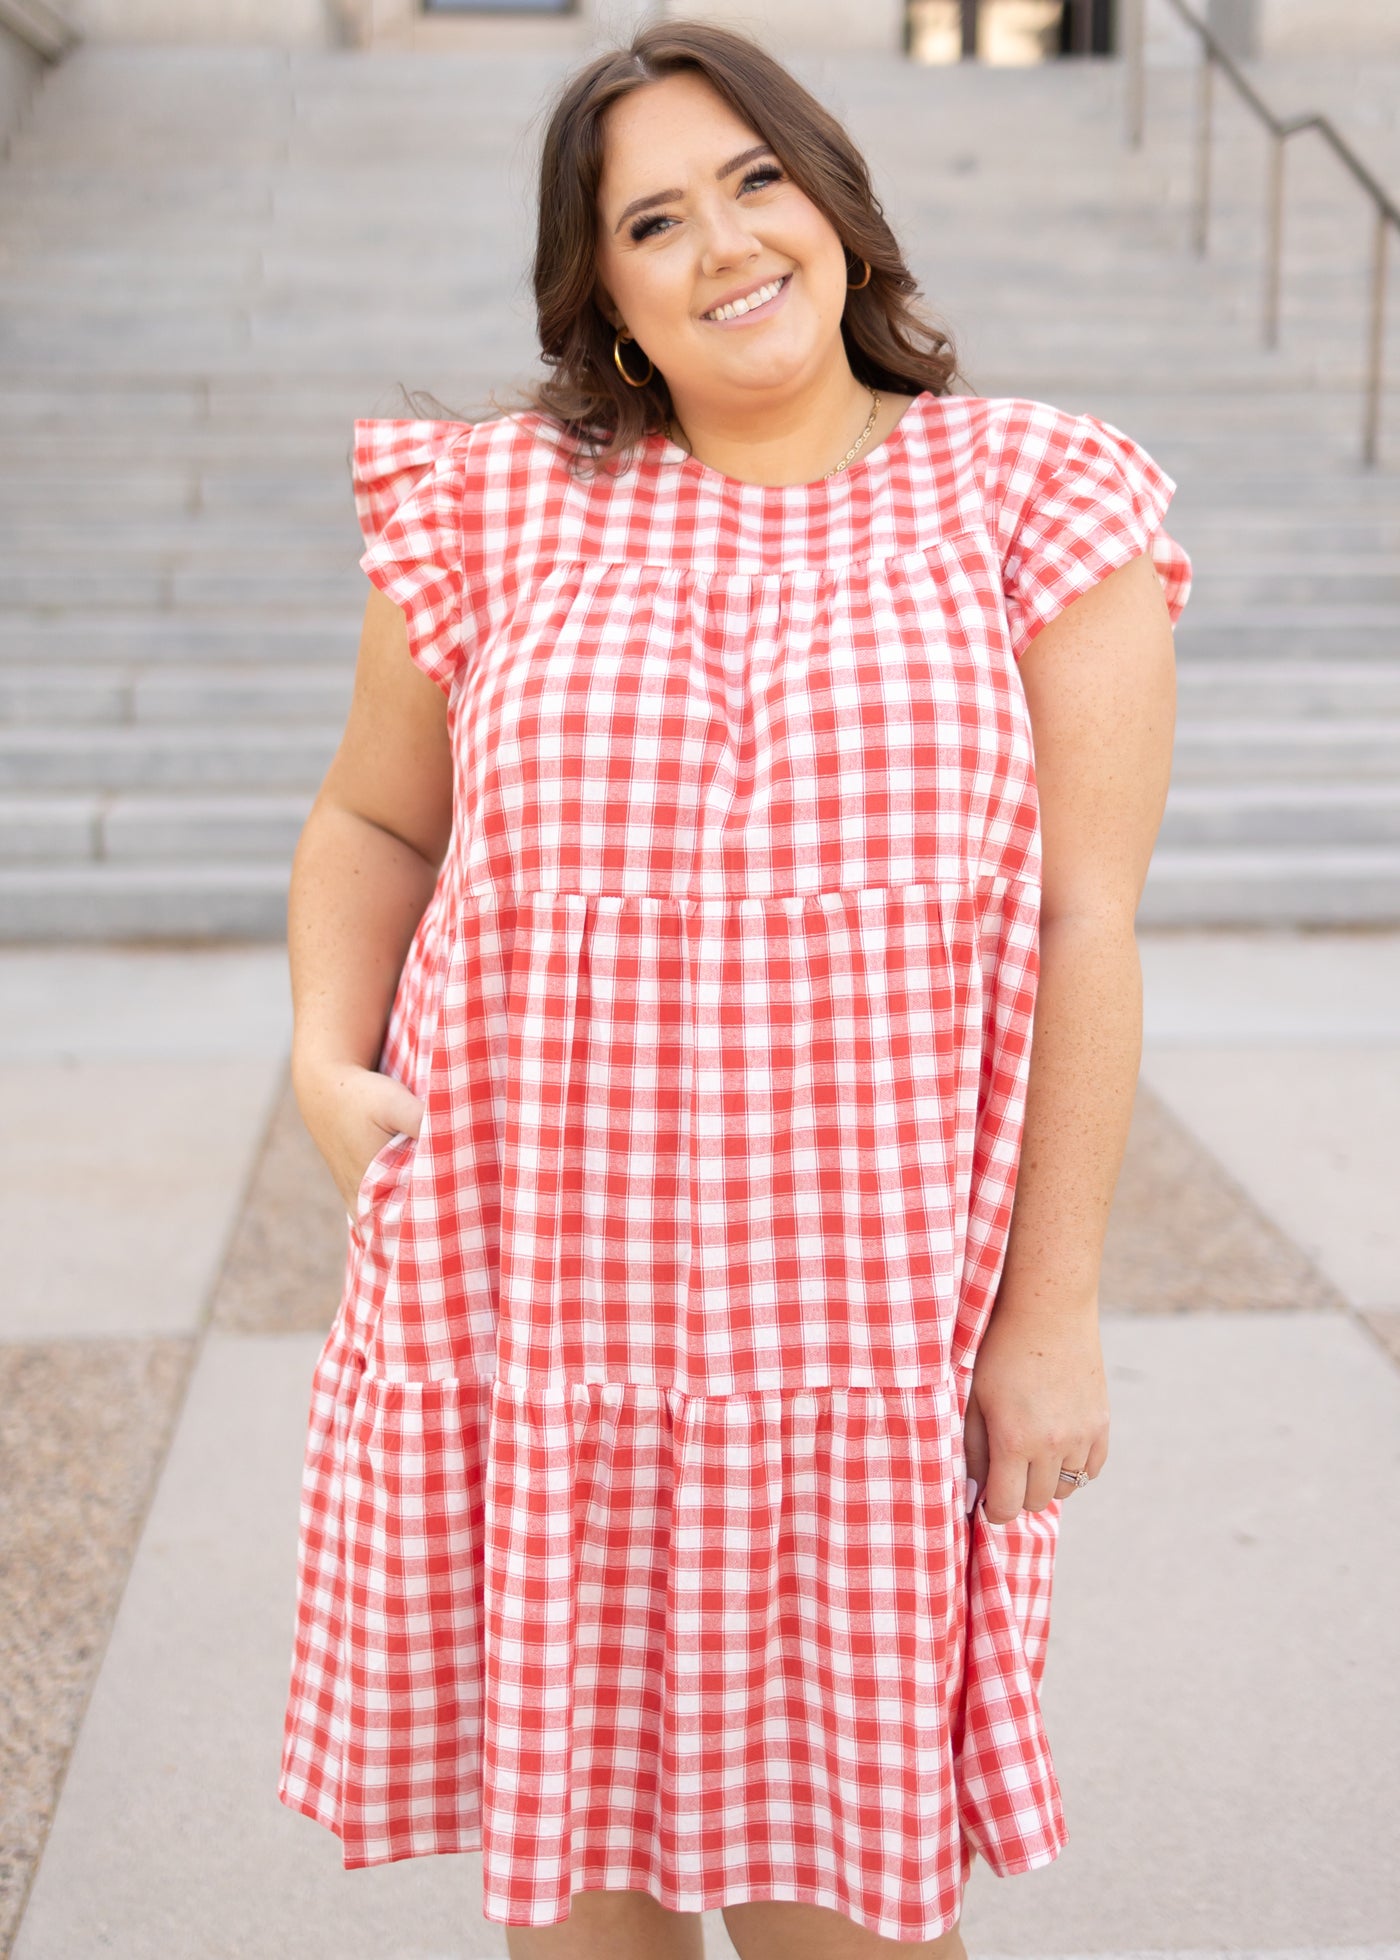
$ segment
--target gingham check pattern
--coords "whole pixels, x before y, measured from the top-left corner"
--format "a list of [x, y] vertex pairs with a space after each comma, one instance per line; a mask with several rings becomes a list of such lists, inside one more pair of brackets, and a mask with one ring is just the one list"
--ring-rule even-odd
[[1039, 402], [919, 396], [890, 438], [837, 479], [789, 488], [740, 485], [653, 436], [627, 471], [581, 481], [544, 418], [356, 424], [353, 474], [369, 577], [405, 610], [412, 658], [446, 693], [456, 771], [453, 843], [404, 967], [380, 1062], [426, 1101], [421, 1136], [389, 1141], [367, 1170], [351, 1230], [343, 1298], [312, 1383], [281, 1799], [338, 1834], [346, 1867], [479, 1848], [488, 1919], [556, 1924], [582, 1888], [643, 1888], [677, 1911], [764, 1897], [823, 1903], [893, 1940], [929, 1939], [953, 1923], [973, 1853], [1003, 1873], [1049, 1863], [1066, 1837], [1038, 1703], [1059, 1507], [1000, 1526], [963, 1516], [962, 1420], [971, 1370], [1002, 1264], [1020, 1141], [1037, 960], [1039, 848], [1030, 727], [1015, 663], [1036, 631], [1110, 570], [1150, 548], [1174, 619], [1189, 593], [1190, 561], [1159, 526], [1175, 485], [1122, 431]]

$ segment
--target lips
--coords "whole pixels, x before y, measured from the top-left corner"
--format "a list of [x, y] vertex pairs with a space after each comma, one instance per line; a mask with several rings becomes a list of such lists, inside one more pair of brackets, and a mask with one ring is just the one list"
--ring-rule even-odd
[[774, 299], [790, 279], [791, 274], [785, 274], [751, 287], [748, 291], [707, 311], [701, 317], [708, 321], [722, 323], [730, 319], [739, 318]]

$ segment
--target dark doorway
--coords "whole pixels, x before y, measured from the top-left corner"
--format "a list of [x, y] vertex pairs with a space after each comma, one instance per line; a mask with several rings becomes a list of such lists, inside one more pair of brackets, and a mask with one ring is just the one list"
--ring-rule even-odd
[[461, 14], [567, 14], [575, 11], [576, 0], [420, 0], [424, 13]]
[[1059, 51], [1061, 55], [1094, 54], [1110, 54], [1116, 51], [1116, 8], [1113, 0], [1067, 0], [1060, 23]]

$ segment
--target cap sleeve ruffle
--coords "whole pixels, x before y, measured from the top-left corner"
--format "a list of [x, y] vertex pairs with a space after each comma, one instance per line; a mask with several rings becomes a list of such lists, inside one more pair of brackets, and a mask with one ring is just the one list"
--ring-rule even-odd
[[467, 589], [475, 569], [475, 533], [466, 470], [468, 445], [477, 425], [423, 420], [357, 420], [354, 425], [352, 480], [356, 508], [367, 547], [358, 562], [373, 584], [405, 612], [410, 658], [448, 695], [467, 654], [471, 627]]
[[1008, 418], [993, 461], [994, 516], [1002, 554], [1003, 589], [1013, 652], [1018, 661], [1035, 635], [1076, 598], [1137, 556], [1149, 551], [1175, 625], [1191, 592], [1192, 564], [1187, 552], [1160, 526], [1178, 485], [1144, 449], [1115, 426], [1089, 415], [1071, 415], [1040, 403], [1016, 402]]

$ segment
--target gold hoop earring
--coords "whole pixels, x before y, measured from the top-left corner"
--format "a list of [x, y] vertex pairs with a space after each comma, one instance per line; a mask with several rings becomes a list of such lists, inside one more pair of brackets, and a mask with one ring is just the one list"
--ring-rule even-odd
[[614, 359], [616, 367], [624, 380], [632, 387], [639, 388], [647, 386], [655, 372], [654, 365], [648, 356], [648, 374], [639, 380], [630, 375], [624, 366], [621, 354], [621, 345], [624, 340], [632, 341], [633, 337], [629, 331], [624, 328], [617, 331], [614, 343]]
[[848, 290], [860, 290], [869, 284], [872, 273], [870, 262], [861, 261], [865, 266], [865, 276], [863, 280], [853, 284], [847, 279]]

